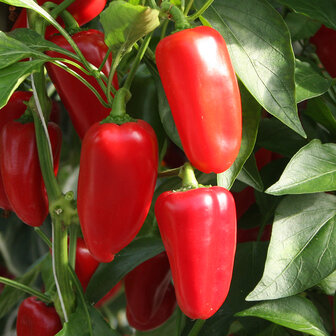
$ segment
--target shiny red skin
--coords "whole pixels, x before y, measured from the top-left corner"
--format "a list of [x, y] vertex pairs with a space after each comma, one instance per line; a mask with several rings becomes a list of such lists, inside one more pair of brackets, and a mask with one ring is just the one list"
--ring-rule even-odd
[[[46, 66], [52, 81], [63, 103], [69, 114], [75, 129], [82, 140], [89, 127], [95, 123], [100, 121], [108, 116], [111, 110], [103, 106], [92, 92], [86, 86], [73, 76], [57, 66], [47, 62]], [[88, 30], [74, 34], [72, 37], [87, 60], [95, 66], [99, 67], [103, 60], [108, 50], [104, 40], [104, 34], [96, 30]], [[105, 95], [97, 82], [94, 78], [83, 73], [74, 67], [70, 66], [70, 68], [78, 73], [84, 78], [105, 98]], [[73, 50], [63, 36], [55, 35], [50, 40], [57, 45], [70, 51], [74, 51]], [[105, 75], [109, 73], [112, 61], [112, 57], [110, 55], [102, 70]], [[52, 57], [59, 57], [70, 58], [53, 51], [48, 51], [47, 54]], [[117, 74], [113, 79], [113, 87], [118, 88]]]
[[18, 311], [16, 327], [17, 336], [53, 336], [57, 334], [62, 328], [61, 321], [54, 307], [52, 306], [47, 306], [44, 302], [40, 301], [35, 297], [29, 297], [21, 303]]
[[331, 29], [326, 27], [323, 24], [322, 26], [312, 38], [311, 36], [310, 42], [316, 46], [316, 53], [326, 70], [332, 77], [336, 77], [336, 65], [335, 61], [336, 55], [336, 30]]
[[[81, 26], [90, 21], [100, 14], [104, 8], [106, 4], [106, 0], [86, 0], [83, 6], [83, 1], [79, 0], [75, 0], [67, 9], [74, 17], [78, 24]], [[12, 30], [19, 28], [27, 28], [27, 12], [25, 8], [23, 8], [20, 13], [15, 23], [12, 28]], [[57, 30], [52, 26], [48, 26], [46, 32], [47, 37], [53, 34], [57, 33]], [[39, 0], [37, 1], [40, 6], [49, 0]], [[63, 0], [53, 0], [52, 2], [56, 4], [60, 4]], [[57, 20], [64, 28], [64, 24], [62, 22], [62, 18]]]
[[[0, 132], [5, 124], [11, 121], [19, 118], [25, 111], [27, 106], [23, 103], [29, 100], [32, 94], [31, 92], [23, 91], [15, 91], [12, 95], [7, 103], [0, 111]], [[1, 175], [1, 170], [0, 173], [0, 208], [7, 210], [11, 210], [11, 208], [6, 194], [4, 188]]]
[[216, 313], [225, 300], [229, 290], [232, 274], [236, 245], [236, 215], [234, 198], [229, 191], [221, 187], [215, 187], [193, 189], [186, 191], [171, 191], [165, 192], [158, 197], [155, 206], [155, 213], [163, 242], [169, 259], [178, 304], [184, 314], [193, 319], [207, 319]]
[[240, 93], [235, 74], [224, 39], [217, 31], [209, 27], [202, 26], [181, 31], [173, 34], [160, 41], [156, 49], [156, 61], [159, 73], [184, 150], [189, 160], [194, 167], [205, 173], [219, 173], [228, 169], [234, 161], [240, 149], [242, 130], [242, 119]]
[[[48, 200], [41, 172], [36, 144], [34, 124], [30, 122], [25, 124], [15, 121], [9, 121], [2, 129], [0, 136], [0, 168], [6, 194], [12, 209], [23, 222], [31, 226], [41, 226], [43, 223], [49, 211], [48, 206]], [[55, 174], [57, 173], [59, 161], [62, 135], [59, 127], [51, 121], [48, 125], [48, 130], [51, 142], [53, 153]]]
[[150, 125], [144, 121], [138, 120], [120, 125], [109, 123], [97, 123], [90, 128], [83, 140], [81, 152], [77, 199], [79, 219], [85, 242], [92, 255], [100, 262], [111, 262], [114, 255], [131, 242], [141, 228], [149, 210], [157, 177], [158, 161], [158, 147], [155, 134]]
[[165, 322], [172, 314], [176, 306], [176, 298], [174, 288], [171, 282], [171, 275], [169, 263], [166, 253], [163, 252], [158, 255], [146, 261], [138, 266], [125, 276], [124, 283], [125, 293], [127, 302], [126, 309], [126, 314], [129, 324], [136, 329], [143, 331], [150, 330], [156, 328]]

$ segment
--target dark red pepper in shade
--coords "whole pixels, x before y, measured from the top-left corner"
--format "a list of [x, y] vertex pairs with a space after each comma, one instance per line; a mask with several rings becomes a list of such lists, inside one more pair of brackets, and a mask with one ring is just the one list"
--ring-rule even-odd
[[141, 264], [127, 274], [124, 280], [124, 284], [127, 303], [126, 308], [126, 314], [129, 324], [136, 329], [143, 331], [154, 329], [164, 323], [172, 314], [176, 305], [176, 300], [174, 288], [171, 282], [171, 275], [169, 263], [166, 253], [163, 252]]
[[16, 327], [17, 336], [53, 336], [57, 334], [62, 328], [61, 321], [54, 307], [52, 306], [47, 306], [44, 302], [40, 301], [35, 297], [29, 297], [21, 303], [18, 311]]
[[336, 65], [335, 61], [336, 55], [336, 31], [323, 25], [321, 27], [314, 36], [310, 38], [310, 42], [316, 46], [316, 53], [324, 67], [331, 77], [336, 77]]
[[[104, 107], [90, 89], [73, 76], [57, 66], [47, 62], [46, 66], [52, 81], [63, 103], [69, 114], [75, 129], [81, 139], [91, 125], [104, 119], [109, 115], [111, 109]], [[104, 40], [104, 35], [101, 31], [91, 29], [74, 34], [72, 37], [75, 43], [76, 43], [86, 59], [92, 64], [98, 68], [101, 64], [108, 50]], [[104, 97], [106, 96], [96, 80], [96, 79], [83, 73], [79, 70], [72, 66], [68, 66], [79, 74], [84, 78]], [[73, 50], [63, 36], [56, 35], [49, 39], [52, 42], [63, 48], [73, 52]], [[113, 56], [109, 56], [102, 70], [105, 75], [109, 74]], [[47, 54], [51, 57], [57, 57], [70, 58], [53, 51], [48, 51]], [[118, 88], [117, 74], [113, 79], [113, 87]]]
[[236, 245], [236, 215], [234, 199], [230, 192], [222, 187], [215, 186], [213, 187], [202, 187], [185, 191], [170, 191], [162, 193], [158, 198], [155, 205], [155, 213], [163, 242], [169, 259], [178, 304], [184, 314], [193, 319], [207, 319], [216, 313], [225, 300], [229, 290], [232, 275]]
[[218, 173], [223, 172], [231, 166], [239, 152], [242, 132], [242, 122], [240, 92], [224, 39], [217, 31], [209, 27], [202, 26], [175, 33], [161, 40], [156, 49], [156, 60], [159, 73], [184, 150], [189, 160], [194, 167], [205, 173], [213, 172]]
[[[49, 211], [48, 206], [48, 200], [44, 184], [40, 167], [35, 136], [35, 130], [34, 123], [30, 122], [23, 124], [17, 121], [9, 121], [2, 129], [0, 135], [0, 169], [6, 195], [10, 204], [11, 208], [22, 221], [31, 226], [38, 226], [42, 225]], [[58, 168], [61, 145], [61, 129], [55, 124], [51, 122], [48, 125], [48, 130], [51, 142], [54, 162], [54, 170], [56, 175]]]
[[92, 255], [100, 262], [111, 262], [114, 255], [131, 242], [139, 231], [146, 217], [150, 207], [157, 176], [158, 162], [158, 148], [155, 133], [149, 124], [140, 120], [119, 125], [112, 123], [97, 123], [90, 128], [83, 140], [81, 152], [77, 199], [79, 219], [85, 242]]

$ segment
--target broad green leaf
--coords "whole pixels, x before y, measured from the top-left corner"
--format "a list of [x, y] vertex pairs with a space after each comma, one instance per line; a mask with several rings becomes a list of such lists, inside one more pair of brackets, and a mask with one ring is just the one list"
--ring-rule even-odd
[[332, 143], [322, 144], [319, 140], [315, 139], [298, 151], [292, 158], [286, 167], [283, 173], [278, 181], [267, 189], [266, 192], [273, 195], [296, 194], [313, 193], [318, 192], [331, 191], [336, 189], [336, 144]]
[[256, 336], [290, 336], [290, 335], [286, 330], [286, 329], [278, 325], [272, 324], [268, 327], [268, 328], [257, 334]]
[[336, 218], [335, 195], [318, 193], [309, 195], [298, 195], [285, 197], [276, 210], [272, 233], [263, 275], [257, 287], [245, 298], [249, 301], [270, 300], [294, 295], [316, 285], [336, 269], [336, 230], [335, 226]]
[[117, 53], [119, 50], [123, 55], [130, 50], [130, 49], [139, 39], [153, 31], [160, 24], [159, 19], [159, 11], [151, 8], [138, 5], [133, 5], [124, 1], [118, 0], [110, 3], [108, 7], [101, 13], [100, 18], [105, 34], [105, 42], [112, 51], [112, 53]]
[[310, 18], [304, 15], [292, 12], [287, 14], [285, 20], [290, 32], [292, 41], [296, 41], [302, 39], [308, 38], [316, 33], [319, 28], [320, 28], [321, 24]]
[[328, 79], [322, 76], [321, 73], [314, 69], [309, 63], [305, 62], [301, 62], [300, 60], [296, 60], [295, 76], [296, 88], [296, 99], [297, 103], [301, 102], [305, 100], [319, 96], [326, 92], [330, 87], [332, 83], [332, 79]]
[[9, 66], [0, 70], [0, 108], [7, 104], [10, 97], [15, 90], [26, 78], [28, 76], [32, 73], [40, 70], [41, 65], [46, 61], [44, 60], [31, 60], [33, 61], [22, 62], [16, 63]]
[[317, 122], [322, 125], [334, 135], [336, 135], [336, 120], [331, 108], [335, 108], [333, 105], [329, 105], [327, 101], [322, 97], [317, 98], [309, 100], [305, 109], [304, 110], [304, 114], [309, 116], [309, 117]]
[[6, 67], [11, 65], [21, 60], [26, 58], [33, 57], [46, 60], [50, 58], [42, 53], [30, 48], [25, 44], [15, 39], [10, 37], [6, 34], [0, 31], [0, 69], [6, 68]]
[[[294, 56], [288, 29], [280, 14], [265, 0], [243, 0], [239, 1], [221, 0], [213, 3], [203, 15], [210, 22], [213, 27], [219, 31], [226, 41], [234, 68], [239, 78], [262, 107], [300, 135], [306, 136], [298, 117], [295, 94], [294, 71], [295, 67]], [[204, 5], [205, 0], [196, 0], [197, 9]]]
[[322, 320], [317, 309], [311, 301], [301, 296], [293, 296], [291, 297], [275, 300], [259, 303], [252, 307], [237, 314], [237, 316], [247, 317], [248, 316], [253, 316], [268, 320], [279, 325], [311, 335], [318, 336], [328, 336], [328, 333], [325, 328]]
[[303, 14], [321, 22], [327, 26], [331, 28], [336, 29], [336, 1], [326, 0], [278, 0], [278, 2], [292, 8], [295, 12]]
[[233, 164], [229, 169], [224, 172], [217, 175], [217, 179], [218, 185], [223, 187], [227, 189], [230, 189], [239, 173], [243, 167], [246, 161], [252, 153], [255, 143], [257, 135], [259, 122], [260, 118], [261, 107], [260, 106], [245, 88], [243, 85], [240, 85], [240, 89], [242, 102], [242, 123], [243, 127], [242, 136], [242, 140], [239, 153], [236, 159]]
[[318, 284], [318, 286], [326, 295], [330, 295], [334, 296], [336, 292], [336, 271], [335, 271], [332, 273], [324, 279]]
[[264, 187], [257, 167], [256, 162], [254, 155], [251, 155], [245, 163], [242, 169], [237, 177], [238, 180], [250, 186], [259, 191], [263, 191]]
[[97, 270], [90, 280], [86, 293], [90, 302], [97, 302], [129, 272], [141, 263], [149, 259], [162, 252], [164, 249], [162, 242], [160, 238], [152, 238], [147, 237], [143, 238], [139, 238], [135, 240], [125, 248], [119, 252], [111, 263], [100, 264]]

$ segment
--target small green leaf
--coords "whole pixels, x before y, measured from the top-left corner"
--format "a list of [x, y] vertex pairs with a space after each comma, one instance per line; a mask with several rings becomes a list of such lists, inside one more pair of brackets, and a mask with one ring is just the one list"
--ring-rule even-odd
[[296, 88], [296, 99], [297, 103], [301, 102], [305, 100], [319, 96], [326, 92], [330, 87], [332, 83], [332, 79], [328, 79], [322, 76], [321, 73], [314, 69], [309, 63], [305, 62], [301, 62], [300, 60], [296, 60], [295, 76]]
[[327, 26], [331, 28], [336, 29], [336, 5], [335, 1], [325, 0], [278, 0], [278, 2], [292, 8], [295, 12], [303, 14], [321, 22]]
[[315, 194], [288, 196], [282, 200], [275, 212], [275, 217], [272, 229], [272, 233], [263, 275], [261, 280], [252, 292], [245, 299], [249, 301], [270, 300], [295, 295], [318, 284], [336, 269], [336, 243], [336, 216], [336, 196], [322, 193]]
[[326, 295], [330, 295], [334, 296], [336, 292], [336, 271], [335, 271], [332, 273], [324, 279], [318, 284], [318, 286]]
[[25, 80], [27, 76], [34, 72], [39, 71], [45, 60], [31, 60], [33, 61], [22, 62], [16, 63], [9, 66], [0, 70], [0, 108], [7, 104], [10, 97], [17, 87]]
[[235, 315], [243, 317], [252, 316], [262, 318], [285, 327], [302, 332], [306, 334], [317, 336], [328, 336], [328, 335], [318, 311], [311, 301], [301, 296], [294, 296], [286, 298], [260, 303]]
[[318, 192], [331, 191], [336, 189], [336, 144], [332, 143], [322, 144], [319, 140], [315, 139], [305, 146], [295, 154], [286, 167], [283, 173], [278, 181], [266, 190], [266, 192], [273, 195], [296, 194], [313, 193]]
[[129, 272], [141, 263], [149, 259], [162, 252], [164, 249], [162, 242], [160, 238], [152, 238], [146, 237], [144, 238], [139, 238], [135, 240], [115, 256], [114, 260], [110, 263], [100, 264], [97, 270], [90, 280], [86, 293], [90, 302], [97, 302], [113, 287]]
[[122, 54], [128, 52], [133, 45], [141, 38], [152, 31], [159, 26], [159, 11], [151, 8], [138, 5], [133, 5], [124, 1], [118, 0], [110, 3], [109, 7], [107, 8], [101, 13], [100, 18], [105, 34], [105, 42], [114, 54], [120, 50]]
[[243, 85], [240, 85], [240, 89], [242, 102], [242, 115], [243, 119], [242, 124], [243, 124], [242, 139], [240, 150], [236, 159], [233, 164], [229, 169], [224, 172], [217, 175], [217, 179], [218, 185], [223, 187], [227, 189], [231, 188], [236, 178], [243, 167], [246, 161], [252, 153], [255, 143], [257, 135], [261, 109], [260, 105], [256, 101], [250, 94]]

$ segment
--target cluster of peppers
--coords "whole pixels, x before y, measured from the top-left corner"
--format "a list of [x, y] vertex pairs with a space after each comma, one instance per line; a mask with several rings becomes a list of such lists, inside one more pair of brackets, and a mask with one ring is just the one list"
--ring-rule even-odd
[[[207, 319], [216, 313], [225, 300], [230, 287], [236, 244], [236, 212], [234, 198], [228, 190], [218, 186], [204, 186], [197, 183], [192, 166], [204, 173], [222, 173], [231, 166], [239, 152], [242, 130], [241, 106], [239, 88], [224, 39], [214, 28], [200, 26], [179, 31], [162, 39], [157, 46], [155, 55], [157, 67], [186, 156], [189, 161], [181, 170], [182, 189], [162, 193], [155, 203], [155, 213], [165, 251], [135, 268], [123, 279], [127, 303], [127, 317], [130, 325], [139, 330], [156, 328], [170, 317], [177, 303], [184, 314], [193, 319]], [[84, 240], [77, 240], [76, 272], [84, 290], [99, 264], [111, 262], [116, 254], [135, 238], [143, 224], [150, 208], [157, 179], [159, 162], [156, 133], [146, 121], [131, 118], [124, 110], [112, 111], [100, 103], [92, 92], [75, 78], [53, 64], [47, 64], [48, 73], [61, 99], [82, 142], [77, 198], [78, 215]], [[0, 128], [0, 167], [2, 186], [0, 185], [0, 207], [14, 211], [21, 220], [32, 227], [42, 225], [48, 213], [48, 200], [40, 169], [35, 138], [34, 125], [24, 113], [26, 106], [23, 102], [30, 99], [31, 93], [16, 92], [2, 111]], [[28, 328], [36, 335], [54, 335], [62, 326], [55, 309], [31, 297], [23, 301], [19, 309], [17, 328], [18, 335], [29, 335]], [[108, 52], [103, 33], [96, 30], [76, 32], [72, 37], [87, 60], [97, 68], [105, 61], [102, 71], [107, 77], [111, 69], [112, 56], [105, 57]], [[57, 173], [62, 132], [56, 124], [49, 122], [48, 129], [53, 154], [54, 172]], [[86, 8], [75, 2], [68, 8], [81, 25], [99, 14], [107, 1], [97, 1], [90, 18], [80, 11]], [[45, 36], [62, 48], [73, 51], [67, 41], [50, 29]], [[50, 320], [50, 330], [35, 330], [32, 322], [27, 323], [27, 316], [31, 316], [31, 321], [42, 318], [39, 314]], [[103, 93], [96, 80], [74, 67], [74, 71], [87, 80], [99, 93]], [[118, 81], [115, 75], [113, 85], [117, 92], [114, 100], [122, 98], [122, 89], [118, 90]], [[59, 57], [59, 53], [48, 51], [48, 56]], [[114, 295], [114, 287], [108, 295]], [[24, 159], [25, 165], [19, 164]], [[17, 192], [24, 189], [26, 193]]]

